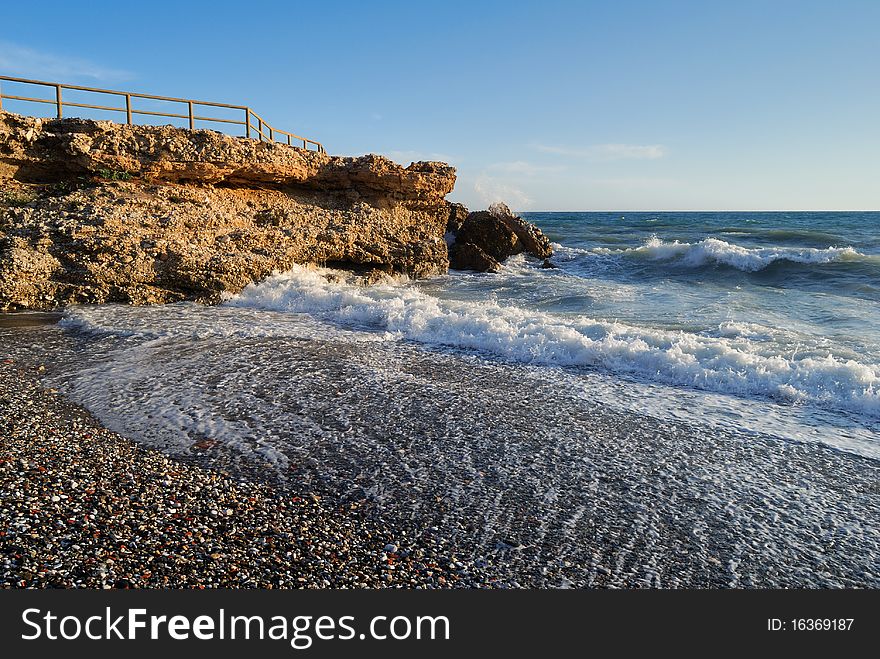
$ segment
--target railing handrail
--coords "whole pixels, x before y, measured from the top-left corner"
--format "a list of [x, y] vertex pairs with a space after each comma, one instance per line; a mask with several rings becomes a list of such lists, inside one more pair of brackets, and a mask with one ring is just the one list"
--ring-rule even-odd
[[[5, 94], [0, 90], [0, 110], [4, 98], [21, 101], [51, 104], [56, 106], [57, 118], [63, 118], [63, 107], [75, 107], [107, 111], [122, 112], [126, 113], [126, 124], [133, 125], [134, 114], [172, 118], [189, 119], [189, 129], [195, 129], [195, 120], [240, 125], [245, 127], [245, 137], [250, 139], [253, 129], [259, 141], [277, 142], [276, 134], [286, 136], [286, 144], [293, 146], [292, 139], [302, 143], [302, 148], [307, 150], [313, 144], [318, 152], [327, 153], [322, 143], [273, 127], [248, 106], [226, 104], [214, 102], [104, 89], [6, 76], [0, 76], [0, 81], [43, 86], [54, 88], [56, 92], [55, 100], [35, 98]], [[62, 90], [80, 91], [121, 96], [125, 98], [125, 108], [63, 101]], [[188, 114], [169, 113], [132, 109], [131, 99], [144, 99], [187, 104]], [[243, 111], [245, 115], [244, 121], [196, 115], [194, 111], [195, 106], [215, 107]], [[257, 121], [256, 126], [250, 122], [253, 116]]]

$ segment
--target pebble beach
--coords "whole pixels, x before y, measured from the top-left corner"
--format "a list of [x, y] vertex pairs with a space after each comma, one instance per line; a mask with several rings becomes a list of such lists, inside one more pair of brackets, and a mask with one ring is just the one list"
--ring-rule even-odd
[[[876, 460], [821, 445], [656, 418], [598, 404], [590, 398], [606, 382], [601, 374], [560, 371], [507, 363], [471, 353], [428, 351], [417, 345], [369, 340], [369, 334], [339, 331], [305, 317], [220, 306], [176, 305], [153, 307], [92, 307], [50, 315], [0, 315], [0, 576], [5, 587], [172, 588], [481, 588], [877, 588], [880, 541]], [[253, 337], [228, 329], [246, 322], [266, 335]], [[70, 323], [77, 314], [89, 314], [89, 328]]]
[[239, 480], [196, 464], [172, 459], [106, 429], [89, 413], [38, 383], [39, 368], [5, 359], [0, 364], [0, 585], [7, 588], [313, 588], [390, 587], [429, 588], [476, 584], [473, 575], [466, 574], [446, 557], [437, 556], [366, 520], [352, 510], [329, 506], [314, 496], [301, 497], [261, 484]]

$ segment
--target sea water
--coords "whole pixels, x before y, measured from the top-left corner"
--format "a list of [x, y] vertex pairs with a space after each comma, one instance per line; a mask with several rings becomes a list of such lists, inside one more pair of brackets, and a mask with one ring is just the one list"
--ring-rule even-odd
[[59, 326], [16, 331], [16, 346], [47, 365], [43, 380], [94, 412], [109, 428], [161, 450], [320, 495], [337, 505], [367, 506], [417, 542], [440, 542], [456, 560], [486, 565], [501, 585], [566, 586], [880, 586], [880, 498], [876, 492], [880, 470], [880, 215], [863, 213], [527, 213], [554, 241], [553, 269], [524, 254], [508, 260], [499, 274], [456, 272], [421, 281], [398, 278], [367, 287], [346, 283], [322, 268], [294, 266], [210, 307], [189, 303], [150, 307], [116, 305], [69, 307]]
[[288, 337], [292, 341], [333, 337], [340, 342], [382, 342], [388, 348], [402, 344], [434, 350], [470, 351], [486, 359], [541, 368], [545, 377], [611, 406], [625, 410], [800, 441], [818, 442], [868, 457], [880, 457], [880, 213], [527, 213], [524, 217], [540, 226], [554, 243], [553, 268], [545, 268], [540, 260], [523, 255], [509, 259], [499, 274], [455, 272], [419, 282], [402, 278], [367, 287], [330, 281], [321, 268], [295, 267], [228, 297], [220, 308], [196, 310], [196, 305], [174, 305], [166, 308], [86, 307], [69, 309], [62, 324], [71, 331], [117, 333], [147, 346], [182, 347], [181, 338], [226, 337], [231, 351], [237, 341], [264, 336]]

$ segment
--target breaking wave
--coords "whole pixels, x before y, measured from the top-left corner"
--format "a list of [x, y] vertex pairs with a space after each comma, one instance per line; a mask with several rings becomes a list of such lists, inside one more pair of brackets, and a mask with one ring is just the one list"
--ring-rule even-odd
[[679, 265], [690, 267], [698, 267], [710, 264], [718, 264], [728, 266], [746, 272], [757, 272], [777, 262], [782, 261], [804, 264], [825, 264], [835, 262], [864, 260], [872, 258], [858, 252], [852, 247], [831, 247], [822, 249], [806, 247], [759, 247], [747, 248], [715, 238], [709, 238], [693, 243], [675, 241], [667, 242], [653, 236], [643, 246], [621, 250], [601, 248], [592, 251], [597, 254], [612, 255], [619, 254], [636, 256], [661, 261], [674, 261]]
[[[493, 301], [451, 301], [431, 296], [410, 285], [397, 283], [365, 287], [329, 282], [321, 269], [297, 267], [227, 298], [225, 306], [309, 314], [333, 323], [385, 332], [388, 339], [404, 339], [428, 344], [478, 350], [520, 362], [548, 365], [593, 367], [670, 384], [729, 394], [765, 397], [791, 402], [806, 402], [825, 408], [880, 416], [880, 367], [815, 351], [788, 356], [773, 342], [756, 341], [743, 334], [713, 336], [630, 325], [618, 322], [531, 311]], [[643, 248], [690, 254], [695, 246], [658, 243]], [[749, 267], [771, 254], [753, 255], [760, 250], [746, 250], [739, 262]], [[699, 252], [703, 254], [731, 254], [710, 247]], [[797, 250], [802, 258], [817, 258], [802, 250]]]

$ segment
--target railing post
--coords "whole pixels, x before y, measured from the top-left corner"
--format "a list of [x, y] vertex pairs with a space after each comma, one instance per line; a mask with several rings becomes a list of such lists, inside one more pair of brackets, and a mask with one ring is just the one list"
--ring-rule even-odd
[[[178, 98], [154, 96], [116, 90], [105, 90], [74, 86], [56, 83], [28, 80], [0, 75], [0, 112], [4, 109], [3, 102], [6, 98], [53, 104], [48, 98], [36, 99], [12, 95], [5, 97], [3, 93], [2, 82], [8, 82], [38, 85], [55, 89], [56, 117], [61, 120], [64, 116], [64, 106], [63, 91], [65, 87], [73, 91], [120, 96], [125, 97], [125, 104], [122, 108], [76, 102], [76, 98], [69, 105], [78, 107], [119, 112], [125, 112], [126, 124], [134, 126], [134, 114], [139, 114], [189, 119], [189, 130], [196, 130], [195, 106], [200, 105], [245, 111], [244, 122], [224, 118], [200, 117], [201, 121], [211, 121], [229, 124], [244, 125], [245, 138], [284, 144], [285, 139], [277, 140], [274, 129], [247, 106], [236, 106]], [[188, 114], [182, 115], [177, 113], [171, 114], [141, 110], [135, 111], [133, 105], [135, 97], [187, 104]], [[287, 145], [292, 146], [294, 141], [301, 141], [303, 149], [309, 150], [309, 144], [314, 144], [316, 152], [327, 153], [321, 143], [281, 130], [281, 134], [286, 137]], [[251, 124], [251, 116], [258, 119], [257, 124]], [[252, 128], [257, 131], [258, 137], [254, 137]], [[203, 112], [206, 116], [210, 112]]]

